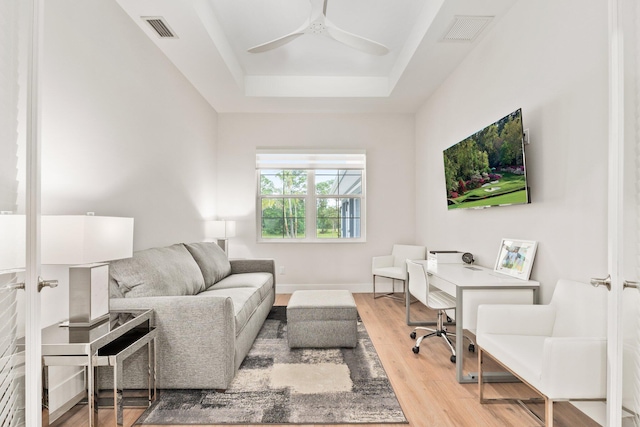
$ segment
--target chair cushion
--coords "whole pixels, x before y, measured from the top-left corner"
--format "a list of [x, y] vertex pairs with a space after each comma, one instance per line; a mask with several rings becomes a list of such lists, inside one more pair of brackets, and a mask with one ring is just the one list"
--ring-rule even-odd
[[540, 388], [544, 343], [547, 337], [543, 336], [506, 335], [502, 334], [483, 334], [477, 336], [478, 343], [482, 349], [494, 357], [513, 372], [518, 374], [520, 377], [534, 387]]
[[201, 270], [204, 278], [206, 288], [210, 287], [231, 274], [231, 266], [227, 256], [221, 248], [215, 242], [198, 242], [184, 245], [191, 254]]
[[402, 268], [398, 267], [384, 267], [380, 268], [373, 269], [373, 275], [395, 279], [402, 280], [407, 280], [406, 273]]
[[181, 244], [176, 244], [168, 247], [153, 248], [135, 252], [132, 258], [115, 261], [110, 264], [111, 297], [138, 297], [196, 295], [205, 289], [204, 279], [201, 271], [194, 259], [186, 248]]

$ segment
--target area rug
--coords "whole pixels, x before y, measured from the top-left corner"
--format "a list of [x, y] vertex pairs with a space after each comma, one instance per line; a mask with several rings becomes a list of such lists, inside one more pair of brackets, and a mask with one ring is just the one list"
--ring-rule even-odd
[[159, 390], [157, 400], [137, 420], [136, 425], [165, 425], [169, 424], [190, 425], [217, 424], [327, 424], [408, 423], [364, 325], [358, 320], [358, 345], [352, 349], [289, 349], [286, 336], [286, 307], [275, 306], [269, 315], [250, 351], [229, 388], [223, 393], [212, 390]]

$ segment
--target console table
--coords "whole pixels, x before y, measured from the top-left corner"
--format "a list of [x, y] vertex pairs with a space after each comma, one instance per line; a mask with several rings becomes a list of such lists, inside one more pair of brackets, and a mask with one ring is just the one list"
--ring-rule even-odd
[[[475, 265], [438, 263], [428, 260], [423, 261], [414, 261], [426, 264], [430, 282], [434, 286], [456, 297], [456, 355], [456, 377], [459, 383], [477, 383], [478, 378], [477, 373], [471, 373], [464, 375], [463, 369], [464, 349], [462, 335], [465, 328], [475, 333], [477, 314], [477, 308], [479, 304], [491, 304], [510, 303], [531, 304], [537, 302], [539, 286], [539, 282], [531, 280], [523, 280], [496, 272], [491, 269]], [[487, 381], [500, 381], [500, 375], [483, 374]]]
[[[155, 398], [155, 340], [157, 331], [151, 326], [153, 310], [136, 310], [118, 311], [112, 310], [104, 321], [89, 327], [81, 327], [56, 324], [42, 330], [42, 346], [43, 376], [46, 374], [49, 366], [76, 366], [85, 367], [87, 387], [87, 403], [89, 411], [89, 426], [94, 427], [98, 425], [98, 389], [96, 375], [98, 366], [112, 366], [114, 374], [114, 409], [116, 426], [123, 425], [123, 360], [147, 345], [149, 353], [149, 405]], [[48, 391], [43, 389], [43, 409], [48, 412]]]

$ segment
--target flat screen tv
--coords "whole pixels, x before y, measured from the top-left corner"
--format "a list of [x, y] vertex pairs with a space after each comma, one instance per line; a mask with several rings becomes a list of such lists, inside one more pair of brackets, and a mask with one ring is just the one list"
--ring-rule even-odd
[[521, 108], [450, 147], [444, 150], [444, 166], [448, 209], [479, 208], [529, 203], [524, 147], [524, 135]]

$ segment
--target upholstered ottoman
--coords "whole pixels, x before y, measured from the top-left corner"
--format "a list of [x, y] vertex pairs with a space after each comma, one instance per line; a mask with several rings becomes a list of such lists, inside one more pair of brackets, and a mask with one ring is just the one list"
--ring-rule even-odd
[[302, 290], [293, 292], [287, 307], [287, 330], [288, 344], [290, 348], [314, 348], [355, 347], [357, 343], [357, 311], [355, 301], [350, 291], [336, 290]]

